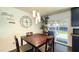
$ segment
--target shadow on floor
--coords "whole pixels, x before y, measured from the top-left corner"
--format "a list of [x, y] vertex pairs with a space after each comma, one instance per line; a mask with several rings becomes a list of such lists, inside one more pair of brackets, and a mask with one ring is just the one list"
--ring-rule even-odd
[[55, 43], [55, 46], [54, 51], [57, 52], [72, 52], [72, 48], [58, 43]]
[[[72, 48], [58, 43], [53, 44], [55, 45], [54, 48], [54, 52], [72, 52]], [[29, 49], [31, 50], [25, 51], [28, 52], [34, 52], [33, 49]], [[48, 52], [53, 52], [53, 50], [52, 49], [48, 49]], [[12, 52], [16, 52], [16, 50], [11, 50], [13, 51], [9, 51]], [[40, 51], [41, 50], [37, 51], [40, 52]]]

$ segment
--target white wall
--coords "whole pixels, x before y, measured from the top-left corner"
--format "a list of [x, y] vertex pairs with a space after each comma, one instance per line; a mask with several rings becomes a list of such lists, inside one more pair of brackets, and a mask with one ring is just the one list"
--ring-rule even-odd
[[[41, 33], [40, 27], [41, 25], [40, 24], [42, 23], [35, 24], [35, 21], [36, 20], [32, 19], [32, 26], [28, 28], [23, 28], [20, 24], [20, 18], [25, 15], [26, 17], [27, 15], [32, 18], [31, 16], [32, 14], [31, 15], [28, 13], [18, 9], [14, 8], [4, 7], [6, 8], [0, 8], [0, 51], [9, 51], [15, 48], [14, 37], [14, 35], [17, 35], [20, 40], [20, 36], [24, 35], [27, 33], [25, 32], [32, 31], [34, 33]], [[15, 24], [11, 24], [7, 23], [10, 21], [6, 19], [6, 17], [1, 15], [1, 12], [6, 12], [15, 16], [14, 17]]]
[[61, 12], [56, 14], [50, 15], [49, 18], [48, 23], [54, 24], [53, 23], [54, 21], [58, 21], [58, 23], [65, 23], [66, 25], [67, 27], [68, 25], [68, 46], [72, 46], [72, 41], [71, 32], [72, 34], [71, 25], [71, 11], [69, 10], [67, 11]]

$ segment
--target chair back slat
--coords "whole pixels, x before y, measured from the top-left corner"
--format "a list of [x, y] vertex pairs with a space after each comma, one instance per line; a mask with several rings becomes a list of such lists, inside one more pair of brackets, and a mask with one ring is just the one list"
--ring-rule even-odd
[[15, 36], [16, 48], [17, 52], [20, 52], [19, 43], [17, 37]]

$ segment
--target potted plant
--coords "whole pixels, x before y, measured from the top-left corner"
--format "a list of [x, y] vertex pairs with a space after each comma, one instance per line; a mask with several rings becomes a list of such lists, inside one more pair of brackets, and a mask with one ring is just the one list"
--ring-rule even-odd
[[48, 16], [45, 16], [41, 18], [42, 23], [41, 28], [43, 31], [43, 33], [48, 31], [48, 27], [47, 26], [49, 17], [48, 19]]

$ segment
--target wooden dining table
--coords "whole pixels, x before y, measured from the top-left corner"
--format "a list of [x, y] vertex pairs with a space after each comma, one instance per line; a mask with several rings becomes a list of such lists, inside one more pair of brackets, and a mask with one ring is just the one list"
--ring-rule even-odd
[[[37, 51], [39, 50], [39, 47], [43, 46], [45, 43], [45, 51], [47, 51], [47, 44], [52, 38], [53, 40], [53, 36], [50, 36], [42, 34], [32, 34], [34, 35], [25, 36], [21, 36], [21, 45], [23, 45], [23, 40], [29, 44], [36, 49], [34, 50]], [[54, 39], [52, 42], [54, 43]], [[54, 45], [54, 44], [53, 43], [53, 45]], [[54, 46], [53, 47], [54, 49]]]

